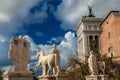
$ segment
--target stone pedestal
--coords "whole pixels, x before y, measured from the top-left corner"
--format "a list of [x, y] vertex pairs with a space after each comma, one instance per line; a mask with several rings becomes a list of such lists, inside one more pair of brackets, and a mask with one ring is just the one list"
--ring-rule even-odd
[[7, 74], [9, 75], [3, 75], [3, 80], [33, 80], [33, 75], [21, 75], [19, 74], [13, 75]]
[[33, 80], [33, 75], [31, 73], [31, 72], [26, 73], [28, 72], [23, 73], [11, 72], [6, 72], [2, 75], [3, 79], [4, 80]]
[[50, 75], [46, 75], [44, 76], [39, 76], [38, 79], [41, 80], [55, 80], [55, 76]]
[[88, 75], [90, 76], [86, 76], [86, 80], [99, 80], [98, 77], [98, 75]]
[[55, 76], [56, 78], [56, 80], [68, 80], [68, 76], [69, 77], [67, 73], [62, 73], [60, 74], [59, 74]]
[[99, 75], [101, 78], [101, 80], [108, 80], [108, 75]]
[[39, 76], [38, 79], [41, 80], [68, 80], [68, 75], [66, 74], [61, 74], [57, 75], [51, 75]]
[[88, 75], [90, 76], [86, 76], [86, 80], [108, 80], [108, 75]]

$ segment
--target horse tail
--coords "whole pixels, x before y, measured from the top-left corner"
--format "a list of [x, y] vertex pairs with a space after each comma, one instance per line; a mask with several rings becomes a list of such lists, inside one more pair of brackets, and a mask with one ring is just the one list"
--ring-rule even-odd
[[57, 59], [57, 54], [55, 54], [55, 66], [57, 66], [58, 58]]

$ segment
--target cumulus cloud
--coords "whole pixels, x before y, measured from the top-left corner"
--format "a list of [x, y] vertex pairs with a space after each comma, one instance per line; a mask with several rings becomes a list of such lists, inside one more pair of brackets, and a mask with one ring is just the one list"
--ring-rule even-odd
[[25, 23], [29, 24], [27, 23], [31, 24], [38, 23], [42, 23], [48, 16], [47, 12], [49, 5], [48, 6], [47, 2], [41, 2], [42, 4], [40, 6], [39, 2], [35, 7], [37, 7], [37, 9], [35, 9], [32, 13], [31, 11], [31, 15], [30, 13], [27, 17], [26, 16]]
[[38, 37], [43, 37], [45, 35], [41, 32], [35, 32], [35, 35]]
[[32, 1], [34, 0], [10, 0], [12, 1], [6, 0], [0, 0], [1, 5], [0, 6], [0, 29], [1, 27], [0, 32], [3, 34], [7, 34], [16, 33], [21, 27], [19, 26], [21, 26], [20, 22], [22, 21], [19, 21], [25, 18], [23, 17], [26, 17], [28, 15], [29, 11], [30, 7], [31, 8], [36, 4], [37, 0]]
[[104, 0], [62, 0], [61, 4], [57, 7], [57, 11], [54, 12], [56, 17], [56, 19], [60, 20], [61, 22], [61, 28], [65, 30], [71, 29], [74, 30], [79, 21], [82, 17], [83, 16], [88, 15], [88, 7], [86, 6], [90, 5], [90, 6], [94, 5], [93, 11], [97, 18], [98, 17], [105, 17], [109, 11], [114, 10], [118, 10], [120, 9], [119, 6], [120, 0], [108, 0], [110, 1]]
[[58, 44], [58, 48], [60, 51], [61, 59], [66, 62], [67, 62], [69, 58], [75, 56], [76, 55], [77, 47], [77, 41], [75, 35], [75, 33], [71, 32], [67, 32], [64, 37], [64, 41], [63, 39], [59, 45]]
[[11, 64], [10, 63], [9, 58], [8, 60], [8, 55], [7, 55], [9, 47], [8, 48], [9, 41], [9, 37], [6, 37], [1, 34], [0, 35], [0, 66], [3, 66]]
[[29, 11], [30, 8], [34, 6], [35, 3], [36, 5], [37, 0], [32, 1], [34, 0], [11, 0], [13, 1], [6, 0], [2, 1], [4, 0], [0, 0], [0, 3], [2, 3], [0, 6], [0, 22], [9, 22], [12, 18], [20, 16], [21, 18], [27, 15]]
[[8, 65], [6, 66], [1, 66], [0, 69], [1, 67], [1, 71], [7, 71], [5, 70], [9, 71], [12, 70], [13, 66], [12, 65]]
[[48, 41], [46, 42], [51, 44], [54, 43], [58, 43], [64, 39], [62, 36], [58, 36], [60, 37], [53, 37]]
[[[68, 59], [69, 58], [73, 56], [75, 56], [75, 54], [77, 50], [77, 41], [75, 35], [75, 33], [73, 32], [67, 32], [64, 37], [64, 39], [60, 42], [61, 43], [57, 45], [58, 50], [60, 50], [61, 62], [65, 61], [64, 62], [66, 63]], [[47, 45], [40, 44], [36, 44], [33, 40], [32, 38], [27, 35], [23, 36], [26, 37], [30, 43], [30, 49], [31, 55], [31, 59], [36, 61], [38, 59], [34, 56], [36, 55], [38, 50], [41, 49], [39, 50], [43, 50], [46, 55], [49, 54], [50, 48], [51, 50], [52, 45], [49, 45], [45, 44]], [[64, 63], [60, 63], [63, 65], [64, 65]], [[32, 66], [31, 64], [30, 66]]]
[[56, 18], [62, 21], [61, 26], [62, 28], [66, 30], [67, 29], [74, 29], [76, 24], [77, 24], [80, 19], [82, 15], [86, 14], [87, 10], [87, 6], [86, 6], [89, 2], [90, 4], [90, 0], [63, 0], [61, 4], [57, 7], [57, 11], [55, 12]]
[[94, 10], [95, 15], [98, 17], [104, 17], [102, 18], [106, 17], [111, 10], [120, 10], [119, 4], [120, 2], [120, 0], [108, 0], [110, 1], [102, 0], [95, 0], [94, 7], [93, 12]]
[[[26, 32], [25, 31], [26, 26], [23, 25], [25, 24], [29, 24], [29, 23], [34, 21], [34, 24], [36, 20], [37, 21], [39, 22], [37, 22], [35, 23], [41, 22], [42, 22], [43, 19], [47, 17], [47, 12], [46, 14], [47, 6], [48, 6], [44, 1], [40, 0], [0, 0], [1, 5], [0, 6], [0, 66], [6, 66], [11, 64], [11, 62], [8, 58], [9, 42], [11, 37], [16, 35], [16, 33]], [[30, 12], [30, 10], [36, 6], [40, 5], [38, 4], [40, 3], [43, 5], [39, 6], [41, 9], [42, 10], [36, 11], [33, 13]], [[37, 33], [35, 34], [37, 35], [41, 35], [43, 34]], [[33, 47], [35, 46], [33, 45], [32, 45]], [[39, 18], [39, 21], [38, 20]]]
[[[67, 32], [62, 40], [57, 46], [58, 50], [60, 51], [61, 61], [62, 67], [66, 64], [69, 58], [75, 56], [77, 49], [77, 41], [75, 35], [75, 33], [73, 32]], [[28, 40], [30, 44], [30, 50], [31, 60], [29, 64], [29, 68], [32, 68], [33, 69], [37, 63], [37, 59], [38, 60], [36, 56], [38, 50], [43, 50], [46, 55], [48, 55], [50, 50], [52, 46], [53, 45], [43, 44], [36, 44], [33, 39], [29, 36], [27, 35], [22, 36], [25, 37], [28, 39]], [[5, 52], [5, 54], [2, 53], [0, 57], [1, 57], [0, 60], [0, 66], [2, 71], [5, 71], [7, 68], [7, 70], [11, 70], [12, 68], [10, 61], [11, 62], [10, 60], [5, 60], [8, 59], [6, 52], [7, 54], [8, 52], [8, 47], [4, 48], [3, 47], [3, 51], [1, 51], [1, 48], [0, 51], [1, 52]], [[8, 46], [8, 43], [4, 42], [6, 43], [2, 45]], [[0, 41], [0, 44], [5, 43], [2, 41]], [[8, 41], [10, 40], [6, 39], [4, 39]], [[6, 61], [7, 62], [2, 62], [2, 61]], [[0, 47], [2, 47], [1, 44]], [[8, 61], [8, 65], [7, 63]], [[3, 64], [4, 63], [6, 64]]]
[[[10, 0], [12, 1], [6, 0], [0, 0], [1, 5], [0, 6], [0, 29], [1, 27], [0, 32], [1, 33], [4, 35], [10, 35], [8, 36], [15, 34], [15, 33], [19, 33], [24, 30], [26, 30], [22, 28], [24, 27], [25, 29], [24, 24], [27, 25], [31, 23], [35, 23], [36, 20], [36, 23], [41, 22], [47, 17], [47, 11], [46, 13], [47, 7], [48, 6], [44, 1], [40, 0]], [[30, 12], [31, 9], [35, 7], [36, 6], [38, 6], [42, 9], [41, 10], [37, 10], [33, 13]], [[39, 5], [39, 3], [43, 4], [39, 6]]]

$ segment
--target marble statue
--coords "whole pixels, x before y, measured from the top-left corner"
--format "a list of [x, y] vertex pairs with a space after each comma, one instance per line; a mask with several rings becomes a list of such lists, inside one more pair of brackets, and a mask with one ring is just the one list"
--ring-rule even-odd
[[9, 43], [10, 48], [8, 54], [8, 58], [11, 59], [14, 65], [13, 69], [8, 71], [8, 70], [5, 71], [2, 76], [3, 76], [3, 80], [33, 80], [33, 72], [28, 70], [28, 66], [27, 65], [30, 59], [30, 54], [29, 50], [30, 52], [29, 48], [30, 50], [29, 45], [27, 38], [24, 37], [24, 38], [21, 36], [17, 37], [19, 38], [12, 38]]
[[28, 42], [26, 38], [22, 38], [20, 35], [17, 39], [13, 38], [11, 39], [9, 45], [10, 43], [10, 49], [8, 53], [9, 58], [13, 61], [14, 65], [14, 67], [13, 71], [22, 72], [28, 71], [27, 70], [27, 63], [28, 63], [30, 59], [29, 50], [29, 46]]
[[90, 51], [90, 55], [88, 59], [89, 70], [90, 70], [91, 75], [97, 75], [98, 73], [97, 65], [96, 58], [96, 57], [93, 53], [93, 51]]
[[[42, 75], [47, 75], [47, 68], [48, 64], [53, 63], [52, 57], [53, 58], [55, 56], [51, 55], [50, 57], [52, 58], [49, 58], [49, 56], [47, 56], [46, 57], [42, 50], [39, 50], [36, 56], [37, 57], [39, 58], [37, 65], [35, 66], [35, 70], [38, 71], [38, 67], [42, 65], [43, 70]], [[52, 66], [48, 67], [51, 69]], [[50, 59], [52, 59], [48, 61], [48, 58]]]
[[105, 61], [101, 60], [103, 61], [99, 61], [97, 62], [98, 66], [98, 72], [99, 74], [103, 74], [104, 76], [105, 72]]
[[[59, 73], [60, 73], [60, 57], [59, 52], [56, 48], [56, 45], [53, 45], [51, 51], [50, 49], [50, 54], [46, 55], [45, 56], [42, 50], [39, 50], [36, 56], [39, 57], [38, 64], [36, 66], [36, 71], [41, 64], [43, 66], [43, 70], [42, 75], [49, 75], [50, 70], [52, 69], [53, 71], [53, 75], [55, 75]], [[48, 67], [48, 68], [47, 69], [47, 67]]]
[[55, 66], [53, 68], [53, 74], [57, 74], [60, 73], [61, 69], [60, 68], [60, 55], [58, 50], [57, 49], [55, 44], [53, 44], [51, 51], [50, 49], [50, 54], [54, 54], [55, 56]]
[[88, 5], [89, 14], [88, 17], [95, 17], [92, 10], [94, 6], [95, 5], [92, 6]]

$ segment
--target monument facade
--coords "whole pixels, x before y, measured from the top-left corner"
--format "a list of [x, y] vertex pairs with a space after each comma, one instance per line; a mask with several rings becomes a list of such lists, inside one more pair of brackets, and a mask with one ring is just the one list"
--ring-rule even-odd
[[77, 26], [76, 30], [77, 34], [78, 49], [78, 58], [79, 58], [84, 61], [85, 61], [86, 57], [88, 57], [88, 53], [91, 51], [95, 52], [96, 53], [100, 50], [99, 39], [100, 35], [102, 31], [102, 29], [100, 25], [103, 20], [103, 18], [96, 18], [93, 14], [92, 9], [93, 7], [88, 6], [89, 14], [88, 16], [84, 16], [80, 21]]

